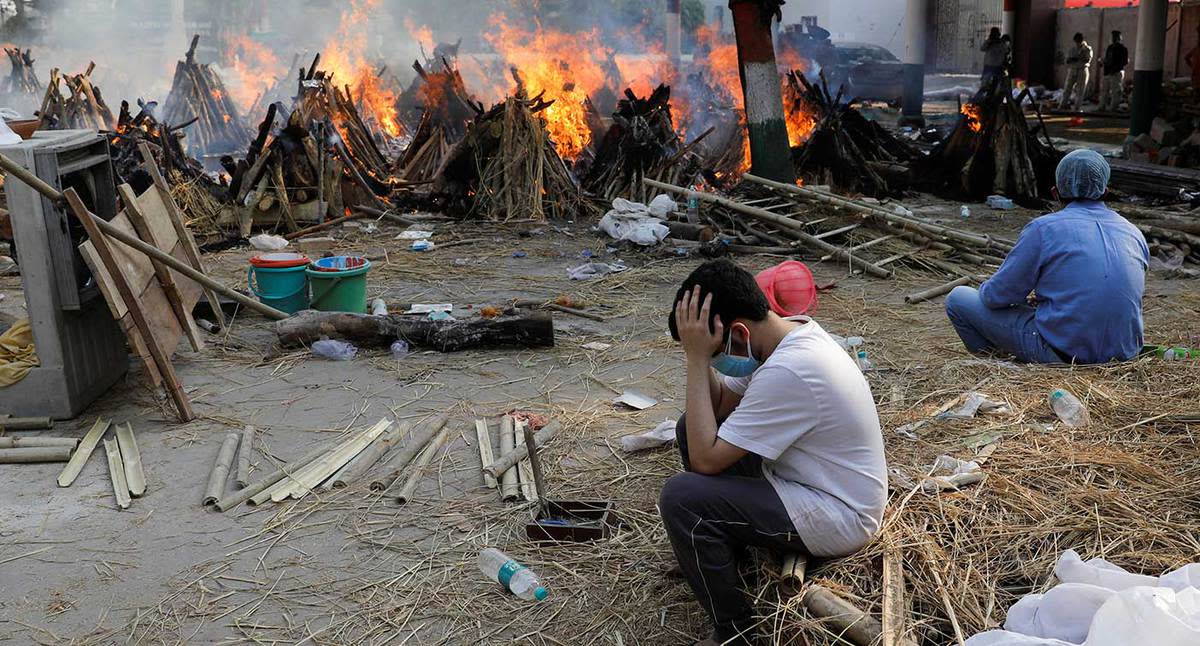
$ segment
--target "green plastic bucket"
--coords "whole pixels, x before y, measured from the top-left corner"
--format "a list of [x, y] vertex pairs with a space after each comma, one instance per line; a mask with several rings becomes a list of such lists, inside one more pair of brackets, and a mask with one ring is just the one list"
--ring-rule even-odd
[[370, 269], [370, 261], [360, 257], [339, 256], [320, 259], [312, 263], [306, 270], [310, 291], [309, 299], [310, 307], [319, 311], [365, 313], [367, 309], [367, 275]]
[[290, 314], [309, 308], [308, 283], [306, 272], [309, 259], [301, 254], [287, 253], [275, 253], [256, 256], [251, 259], [247, 274], [247, 281], [249, 288], [262, 303]]

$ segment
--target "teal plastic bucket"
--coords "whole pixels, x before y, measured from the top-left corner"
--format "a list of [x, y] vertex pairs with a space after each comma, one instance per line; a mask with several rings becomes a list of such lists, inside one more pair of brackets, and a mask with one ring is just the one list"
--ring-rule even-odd
[[306, 270], [310, 291], [309, 306], [319, 311], [365, 313], [367, 309], [367, 275], [370, 269], [370, 263], [366, 258], [339, 256], [337, 257], [323, 258], [311, 264]]
[[283, 253], [258, 256], [251, 259], [247, 274], [248, 287], [261, 302], [284, 312], [292, 314], [309, 308], [308, 281], [306, 269], [310, 259], [300, 254]]

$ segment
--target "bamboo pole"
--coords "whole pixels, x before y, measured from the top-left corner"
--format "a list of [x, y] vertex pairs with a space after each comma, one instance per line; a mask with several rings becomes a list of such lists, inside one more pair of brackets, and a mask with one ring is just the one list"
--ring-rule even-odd
[[781, 564], [780, 573], [780, 587], [787, 595], [792, 596], [799, 594], [805, 580], [808, 561], [807, 555], [799, 553], [793, 553], [785, 556]]
[[[490, 472], [493, 477], [498, 477], [501, 485], [501, 496], [504, 501], [516, 500], [520, 496], [519, 487], [518, 471], [511, 468], [511, 463], [501, 473], [485, 467], [485, 473]], [[501, 418], [500, 441], [500, 451], [506, 456], [512, 456], [515, 452], [514, 420], [511, 416], [506, 415]], [[514, 464], [520, 460], [514, 460]]]
[[67, 447], [73, 449], [79, 445], [79, 439], [73, 438], [43, 437], [0, 437], [0, 449], [26, 448], [39, 447]]
[[146, 483], [139, 448], [134, 437], [131, 424], [127, 422], [124, 426], [117, 426], [116, 431], [116, 438], [118, 447], [120, 451], [120, 457], [125, 473], [125, 481], [130, 495], [134, 498], [140, 497], [145, 493]]
[[421, 450], [447, 423], [448, 419], [445, 415], [437, 417], [425, 428], [419, 432], [412, 433], [403, 450], [390, 460], [388, 464], [395, 467], [384, 476], [371, 482], [370, 489], [377, 492], [383, 492], [388, 490], [397, 483], [404, 474], [407, 465], [415, 459]]
[[225, 484], [232, 464], [239, 441], [239, 435], [235, 433], [228, 433], [225, 438], [220, 448], [209, 475], [206, 491], [203, 501], [203, 505], [213, 504], [220, 498], [225, 488]]
[[281, 466], [256, 482], [239, 491], [231, 493], [216, 502], [214, 506], [220, 511], [227, 511], [247, 501], [273, 486], [288, 475], [297, 473], [310, 463], [330, 450], [330, 446], [321, 446], [311, 451], [298, 459]]
[[[287, 319], [289, 315], [242, 294], [212, 279], [189, 265], [125, 232], [85, 210], [91, 221], [106, 235], [146, 255], [159, 261], [204, 286], [270, 318], [277, 320]], [[38, 179], [18, 164], [4, 155], [0, 155], [0, 167], [9, 172], [26, 183], [53, 202], [58, 203], [65, 199], [64, 194]]]
[[[486, 419], [479, 419], [475, 421], [476, 429], [476, 434], [481, 461], [481, 467], [485, 467], [493, 462], [493, 449], [491, 433]], [[490, 489], [496, 489], [498, 485], [496, 478], [489, 473], [484, 472], [484, 479], [485, 485]]]
[[892, 271], [877, 266], [864, 259], [854, 255], [844, 249], [831, 244], [820, 239], [804, 230], [804, 224], [795, 220], [767, 210], [746, 206], [738, 202], [709, 193], [696, 191], [644, 178], [644, 184], [652, 187], [681, 194], [695, 194], [701, 200], [741, 213], [786, 229], [810, 247], [835, 256], [840, 259], [845, 260], [853, 267], [860, 269], [871, 275], [882, 278], [889, 278], [893, 275]]
[[11, 431], [44, 430], [53, 428], [53, 420], [49, 417], [33, 417], [17, 418], [6, 416], [0, 416], [0, 430]]
[[432, 461], [436, 454], [450, 438], [449, 428], [443, 427], [436, 437], [430, 442], [414, 463], [407, 480], [397, 496], [398, 504], [403, 505], [412, 500], [417, 486], [428, 464]]
[[108, 464], [110, 477], [113, 487], [118, 509], [128, 509], [131, 503], [130, 493], [125, 473], [125, 468], [117, 441], [105, 439], [104, 446]]
[[[807, 611], [815, 617], [829, 624], [830, 631], [859, 646], [872, 646], [879, 643], [883, 630], [880, 622], [873, 617], [821, 585], [811, 585], [805, 593], [802, 602]], [[911, 642], [903, 641], [899, 646], [914, 646]]]
[[529, 456], [528, 460], [531, 469], [533, 482], [536, 494], [536, 500], [540, 505], [545, 499], [545, 484], [544, 473], [542, 469], [536, 439], [527, 422], [521, 422], [520, 425], [522, 432], [524, 445], [528, 448]]
[[0, 464], [46, 463], [57, 462], [66, 462], [71, 459], [72, 448], [63, 446], [11, 448], [0, 449]]
[[939, 297], [947, 294], [959, 286], [965, 286], [974, 282], [974, 278], [964, 276], [953, 281], [905, 296], [905, 302], [908, 304], [914, 304], [919, 303]]
[[384, 457], [402, 438], [411, 432], [411, 424], [398, 424], [380, 437], [349, 462], [331, 478], [329, 485], [332, 489], [344, 487], [356, 480], [368, 471]]
[[238, 489], [244, 489], [249, 482], [250, 464], [252, 453], [253, 440], [255, 429], [253, 426], [246, 426], [242, 431], [236, 458], [237, 466], [236, 471], [235, 484]]
[[68, 463], [58, 477], [57, 484], [61, 487], [69, 487], [78, 476], [86, 462], [111, 424], [109, 420], [98, 418], [92, 427], [84, 437]]
[[371, 427], [349, 438], [330, 452], [314, 461], [294, 476], [280, 483], [263, 494], [270, 493], [270, 500], [277, 503], [289, 498], [298, 500], [304, 498], [339, 469], [361, 452], [371, 443], [390, 428], [393, 422], [383, 419]]
[[[527, 456], [527, 447], [504, 449], [504, 434], [502, 430], [501, 437], [501, 450], [502, 456], [486, 467], [485, 471], [498, 478]], [[553, 420], [536, 433], [536, 446], [545, 446], [561, 428], [561, 423], [557, 420]]]

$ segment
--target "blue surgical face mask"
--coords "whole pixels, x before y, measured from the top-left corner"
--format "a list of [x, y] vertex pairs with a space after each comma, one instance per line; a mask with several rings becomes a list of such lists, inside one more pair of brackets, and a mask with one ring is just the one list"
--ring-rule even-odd
[[747, 329], [746, 341], [748, 356], [743, 358], [729, 354], [732, 348], [732, 329], [725, 350], [712, 359], [711, 366], [718, 372], [724, 375], [735, 378], [742, 378], [752, 375], [762, 364], [754, 358], [752, 349], [749, 342], [749, 334]]

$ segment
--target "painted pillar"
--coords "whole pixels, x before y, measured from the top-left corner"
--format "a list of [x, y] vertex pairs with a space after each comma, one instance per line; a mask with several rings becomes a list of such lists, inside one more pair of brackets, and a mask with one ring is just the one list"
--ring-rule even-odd
[[666, 23], [666, 49], [665, 53], [671, 67], [678, 70], [680, 65], [682, 54], [682, 37], [681, 8], [682, 0], [667, 0]]
[[1016, 38], [1017, 22], [1017, 0], [1004, 0], [1002, 19], [1002, 33], [1011, 37], [1015, 43]]
[[924, 74], [925, 70], [929, 0], [907, 0], [907, 8], [905, 17], [906, 31], [906, 45], [903, 59], [904, 89], [902, 108], [901, 125], [923, 125]]
[[1131, 110], [1130, 135], [1135, 136], [1149, 132], [1161, 99], [1167, 26], [1168, 5], [1167, 0], [1142, 0], [1139, 9]]
[[793, 183], [795, 178], [783, 105], [781, 79], [776, 63], [771, 25], [774, 15], [761, 0], [729, 0], [732, 11], [751, 153], [752, 173], [778, 182]]

